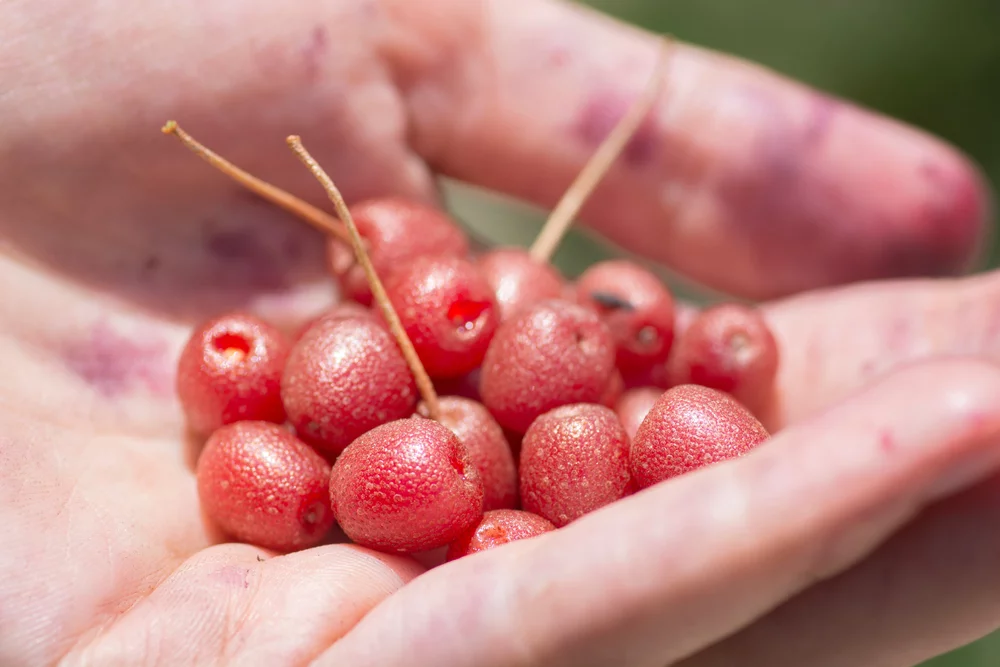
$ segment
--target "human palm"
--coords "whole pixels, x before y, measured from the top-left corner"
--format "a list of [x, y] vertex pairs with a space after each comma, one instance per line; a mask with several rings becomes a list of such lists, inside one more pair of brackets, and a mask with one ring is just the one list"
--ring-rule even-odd
[[[321, 192], [283, 144], [285, 135], [299, 133], [351, 200], [389, 193], [433, 200], [436, 172], [551, 206], [643, 83], [655, 58], [655, 39], [568, 6], [533, 0], [471, 3], [462, 0], [292, 3], [151, 2], [134, 11], [122, 3], [9, 0], [0, 7], [0, 202], [3, 384], [0, 388], [0, 523], [7, 537], [0, 558], [0, 663], [5, 664], [498, 665], [909, 665], [1000, 625], [995, 523], [1000, 509], [1000, 368], [1000, 277], [885, 282], [814, 292], [772, 303], [766, 311], [779, 341], [783, 367], [765, 419], [777, 435], [755, 454], [653, 487], [553, 533], [425, 571], [414, 561], [339, 543], [281, 556], [224, 540], [199, 512], [192, 467], [195, 454], [173, 392], [173, 365], [192, 323], [224, 310], [245, 307], [291, 328], [332, 300], [316, 233], [243, 192], [157, 132], [172, 117], [243, 167], [321, 204]], [[933, 140], [732, 60], [685, 47], [675, 55], [661, 104], [583, 212], [586, 221], [612, 239], [712, 286], [741, 296], [775, 298], [855, 280], [953, 274], [973, 255], [987, 216], [984, 188], [962, 158]]]

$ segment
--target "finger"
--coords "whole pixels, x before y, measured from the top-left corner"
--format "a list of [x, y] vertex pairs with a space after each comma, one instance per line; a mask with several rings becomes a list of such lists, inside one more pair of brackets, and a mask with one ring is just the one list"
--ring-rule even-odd
[[[295, 322], [316, 313], [315, 304], [327, 305], [332, 296], [318, 233], [247, 193], [159, 131], [166, 120], [173, 118], [233, 162], [325, 208], [329, 205], [321, 188], [287, 148], [284, 138], [298, 132], [351, 200], [389, 193], [423, 200], [435, 197], [431, 172], [407, 144], [407, 110], [374, 44], [385, 22], [366, 13], [375, 5], [337, 0], [297, 2], [281, 7], [268, 2], [179, 2], [153, 0], [139, 13], [122, 11], [120, 3], [55, 1], [44, 6], [17, 0], [0, 5], [0, 62], [24, 63], [6, 73], [0, 104], [0, 227], [5, 251], [104, 297], [108, 291], [173, 319], [196, 320], [223, 309], [248, 308]], [[80, 31], [72, 18], [82, 10], [88, 17], [88, 31]]]
[[208, 548], [191, 558], [147, 597], [72, 655], [65, 665], [132, 665], [222, 664], [231, 665], [297, 665], [307, 663], [314, 655], [347, 632], [367, 611], [419, 573], [421, 568], [405, 558], [378, 555], [356, 547], [341, 545], [326, 546], [273, 558], [267, 552], [247, 545], [229, 544]]
[[741, 632], [683, 662], [676, 667], [730, 667], [734, 665], [767, 665], [771, 667], [856, 667], [908, 667], [972, 641], [1000, 626], [1000, 575], [996, 566], [1000, 535], [995, 528], [1000, 517], [1000, 477], [995, 476], [969, 490], [935, 504], [858, 566], [805, 592]]
[[[696, 280], [730, 292], [753, 297], [769, 297], [844, 281], [911, 275], [950, 274], [965, 268], [978, 247], [988, 217], [986, 186], [973, 166], [940, 141], [732, 58], [681, 45], [672, 56], [662, 99], [619, 163], [592, 197], [582, 217], [613, 241], [668, 264]], [[536, 0], [471, 3], [453, 0], [448, 5], [465, 20], [424, 12], [422, 3], [390, 2], [407, 26], [430, 33], [439, 42], [414, 59], [411, 48], [395, 54], [413, 114], [415, 145], [433, 166], [455, 177], [519, 196], [546, 207], [552, 206], [653, 73], [657, 46], [653, 37], [571, 4]]]
[[[994, 398], [1000, 387], [1000, 370], [974, 361], [929, 363], [899, 372], [835, 408], [788, 429], [750, 455], [655, 487], [594, 513], [554, 533], [435, 569], [380, 605], [317, 664], [375, 665], [367, 650], [378, 642], [380, 664], [449, 665], [665, 665], [719, 640], [810, 585], [854, 565], [927, 504], [985, 476], [1000, 464], [1000, 408]], [[386, 627], [399, 631], [389, 643]]]
[[770, 305], [765, 313], [778, 342], [780, 362], [775, 394], [761, 416], [773, 431], [846, 397], [888, 371], [914, 361], [940, 355], [977, 355], [1000, 362], [1000, 271], [960, 280], [948, 281], [915, 280], [855, 286], [799, 297]]

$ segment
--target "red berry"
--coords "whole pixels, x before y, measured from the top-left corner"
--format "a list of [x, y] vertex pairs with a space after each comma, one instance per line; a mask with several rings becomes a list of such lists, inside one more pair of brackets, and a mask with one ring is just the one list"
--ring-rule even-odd
[[729, 393], [749, 407], [758, 407], [769, 395], [774, 383], [778, 365], [778, 353], [776, 340], [763, 317], [756, 309], [739, 304], [732, 303], [719, 305], [705, 310], [696, 316], [678, 344], [671, 367], [677, 382], [698, 384]]
[[[440, 423], [449, 428], [465, 446], [470, 460], [477, 470], [484, 486], [484, 496], [483, 507], [485, 511], [515, 507], [518, 501], [517, 468], [512, 452], [502, 429], [482, 404], [465, 398], [450, 396], [439, 398]], [[425, 404], [421, 403], [417, 411], [426, 417], [428, 412]]]
[[518, 248], [503, 248], [490, 251], [480, 256], [477, 261], [477, 266], [493, 291], [500, 310], [501, 321], [508, 319], [521, 308], [545, 300], [562, 298], [565, 282], [562, 277], [550, 264], [537, 262], [525, 250]]
[[520, 458], [520, 489], [523, 508], [546, 518], [559, 528], [588, 513], [622, 498], [631, 491], [629, 464], [629, 440], [620, 420], [610, 408], [594, 404], [579, 404], [559, 407], [539, 417], [525, 433]]
[[333, 515], [328, 502], [330, 466], [321, 456], [281, 426], [269, 422], [247, 421], [224, 426], [210, 436], [197, 462], [197, 488], [203, 509], [222, 530], [238, 540], [276, 551], [286, 552], [315, 546], [325, 537], [333, 522]]
[[642, 387], [626, 390], [615, 405], [615, 410], [625, 429], [630, 438], [634, 438], [639, 427], [652, 407], [663, 393], [664, 390], [658, 387]]
[[[368, 200], [352, 206], [350, 210], [359, 232], [366, 242], [369, 255], [377, 272], [384, 276], [406, 259], [421, 256], [449, 256], [464, 257], [470, 252], [466, 235], [444, 211], [424, 204], [399, 198], [389, 197]], [[368, 281], [350, 246], [335, 238], [328, 241], [328, 256], [330, 269], [340, 284], [343, 297], [355, 300], [365, 305], [372, 305], [372, 296]]]
[[536, 417], [558, 406], [574, 403], [595, 403], [601, 400], [614, 372], [614, 344], [609, 330], [596, 314], [580, 306], [559, 300], [550, 300], [526, 307], [499, 327], [483, 362], [480, 387], [484, 403], [500, 424], [509, 430], [524, 433]]
[[769, 437], [765, 428], [746, 408], [728, 394], [698, 385], [682, 385], [665, 391], [652, 407], [633, 438], [630, 454], [632, 475], [637, 487], [641, 489], [709, 465], [744, 455]]
[[428, 374], [434, 378], [457, 378], [479, 367], [499, 323], [499, 313], [490, 286], [471, 262], [461, 258], [424, 256], [411, 259], [389, 273], [384, 282], [386, 293]]
[[596, 264], [583, 273], [577, 281], [577, 301], [599, 312], [614, 335], [617, 348], [617, 364], [624, 374], [634, 373], [666, 360], [674, 338], [674, 300], [664, 284], [653, 273], [630, 261], [612, 260]]
[[556, 529], [552, 523], [541, 517], [528, 512], [510, 509], [499, 509], [486, 512], [480, 522], [460, 535], [450, 546], [445, 560], [452, 561], [465, 556], [499, 547], [511, 542], [536, 536]]
[[330, 481], [331, 500], [336, 519], [345, 533], [357, 544], [382, 551], [412, 553], [445, 546], [481, 519], [483, 512], [483, 484], [463, 445], [452, 431], [436, 422], [419, 416], [387, 423], [365, 433], [347, 447], [334, 465]]
[[304, 334], [289, 356], [282, 382], [282, 396], [290, 420], [301, 438], [327, 455], [335, 456], [361, 434], [381, 424], [411, 415], [417, 403], [417, 392], [414, 379], [396, 342], [375, 318], [322, 318]]
[[194, 330], [179, 358], [176, 386], [178, 397], [191, 429], [205, 436], [223, 425], [242, 420], [260, 420], [282, 423], [286, 417], [280, 394], [280, 383], [290, 346], [285, 336], [275, 327], [249, 314], [232, 313], [211, 320]]

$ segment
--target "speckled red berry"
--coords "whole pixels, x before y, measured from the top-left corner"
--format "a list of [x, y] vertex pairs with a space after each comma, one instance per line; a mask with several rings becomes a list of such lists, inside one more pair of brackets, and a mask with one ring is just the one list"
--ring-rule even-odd
[[[449, 396], [439, 398], [440, 423], [452, 430], [467, 449], [470, 460], [478, 471], [484, 487], [484, 498], [483, 507], [485, 511], [515, 507], [518, 501], [517, 468], [512, 452], [502, 429], [482, 403], [459, 397]], [[417, 407], [420, 414], [427, 416], [428, 412], [426, 405], [422, 403]]]
[[778, 366], [777, 343], [768, 325], [758, 310], [741, 304], [729, 303], [708, 308], [695, 317], [678, 343], [672, 363], [672, 373], [677, 383], [694, 383], [720, 390], [731, 394], [751, 409], [759, 408], [768, 397], [773, 387]]
[[200, 455], [197, 465], [197, 487], [202, 507], [208, 516], [226, 533], [237, 540], [277, 551], [286, 552], [315, 546], [323, 539], [333, 524], [333, 515], [328, 502], [330, 466], [321, 456], [281, 426], [269, 422], [249, 421], [226, 425], [211, 435]]
[[634, 482], [641, 489], [671, 478], [714, 464], [744, 455], [768, 439], [769, 435], [763, 425], [742, 405], [728, 394], [698, 385], [682, 385], [665, 391], [652, 407], [633, 438], [630, 453], [631, 469]]
[[280, 394], [280, 382], [291, 344], [278, 329], [254, 316], [243, 313], [232, 313], [212, 319], [195, 329], [182, 351], [179, 360], [176, 381], [177, 395], [191, 429], [203, 436], [224, 425], [242, 420], [286, 421]]
[[529, 512], [510, 509], [500, 509], [486, 512], [481, 521], [458, 537], [448, 548], [446, 560], [452, 561], [465, 556], [496, 548], [512, 542], [537, 536], [557, 529], [550, 521]]
[[433, 378], [458, 378], [479, 367], [499, 323], [499, 312], [491, 288], [472, 263], [462, 258], [423, 256], [407, 260], [390, 272], [384, 280], [386, 293], [428, 374]]
[[359, 545], [386, 552], [412, 553], [430, 550], [450, 544], [461, 533], [477, 523], [483, 515], [483, 484], [463, 445], [452, 431], [436, 422], [419, 416], [387, 423], [365, 433], [347, 447], [334, 465], [330, 481], [330, 498], [337, 522], [350, 539]]
[[578, 404], [559, 407], [540, 416], [526, 432], [522, 443], [519, 471], [522, 508], [546, 518], [559, 528], [588, 513], [622, 498], [631, 491], [629, 463], [629, 439], [615, 412], [600, 404]]
[[335, 456], [361, 434], [381, 424], [411, 415], [417, 403], [417, 392], [414, 379], [396, 342], [375, 318], [350, 317], [344, 318], [323, 318], [311, 327], [294, 347], [287, 361], [281, 392], [289, 419], [301, 438], [328, 456]]
[[561, 298], [564, 292], [565, 281], [552, 265], [538, 262], [531, 258], [526, 250], [519, 248], [499, 248], [483, 254], [476, 261], [477, 266], [494, 292], [500, 312], [501, 321], [508, 319], [513, 313], [526, 306], [545, 300]]
[[615, 369], [615, 350], [610, 331], [595, 313], [581, 306], [558, 300], [551, 300], [528, 306], [498, 328], [482, 365], [480, 389], [484, 404], [502, 426], [513, 431], [523, 433], [538, 416], [560, 405], [585, 402], [599, 403], [608, 387]]
[[[418, 202], [395, 197], [370, 199], [352, 206], [350, 210], [359, 232], [366, 242], [369, 255], [376, 270], [383, 277], [402, 261], [418, 256], [445, 256], [466, 257], [469, 252], [468, 240], [465, 234], [444, 211]], [[338, 239], [332, 237], [328, 242], [328, 259], [330, 270], [338, 280], [344, 298], [356, 300], [366, 306], [372, 304], [372, 294], [366, 277], [349, 245]]]
[[577, 301], [599, 312], [614, 335], [617, 348], [617, 364], [623, 373], [630, 374], [666, 360], [674, 339], [674, 299], [660, 279], [651, 272], [635, 263], [624, 260], [610, 260], [593, 265], [582, 274], [577, 282]]
[[346, 301], [337, 304], [328, 310], [306, 321], [295, 333], [292, 338], [293, 345], [298, 342], [311, 326], [324, 319], [338, 319], [356, 317], [361, 317], [374, 319], [380, 321], [372, 310], [353, 301]]

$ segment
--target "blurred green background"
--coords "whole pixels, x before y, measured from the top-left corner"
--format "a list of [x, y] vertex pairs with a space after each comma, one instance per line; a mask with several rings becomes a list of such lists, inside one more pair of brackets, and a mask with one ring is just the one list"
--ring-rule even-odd
[[[1000, 0], [590, 0], [585, 3], [656, 32], [668, 32], [685, 41], [748, 58], [818, 87], [927, 129], [959, 146], [981, 164], [995, 188], [1000, 187]], [[448, 188], [450, 208], [493, 242], [528, 244], [536, 232], [543, 213], [501, 200], [492, 200], [460, 188]], [[1000, 633], [928, 663], [924, 667], [1000, 667]], [[561, 248], [555, 260], [571, 275], [608, 253], [606, 248], [577, 232]], [[990, 266], [1000, 266], [1000, 249], [995, 241], [990, 254]]]

